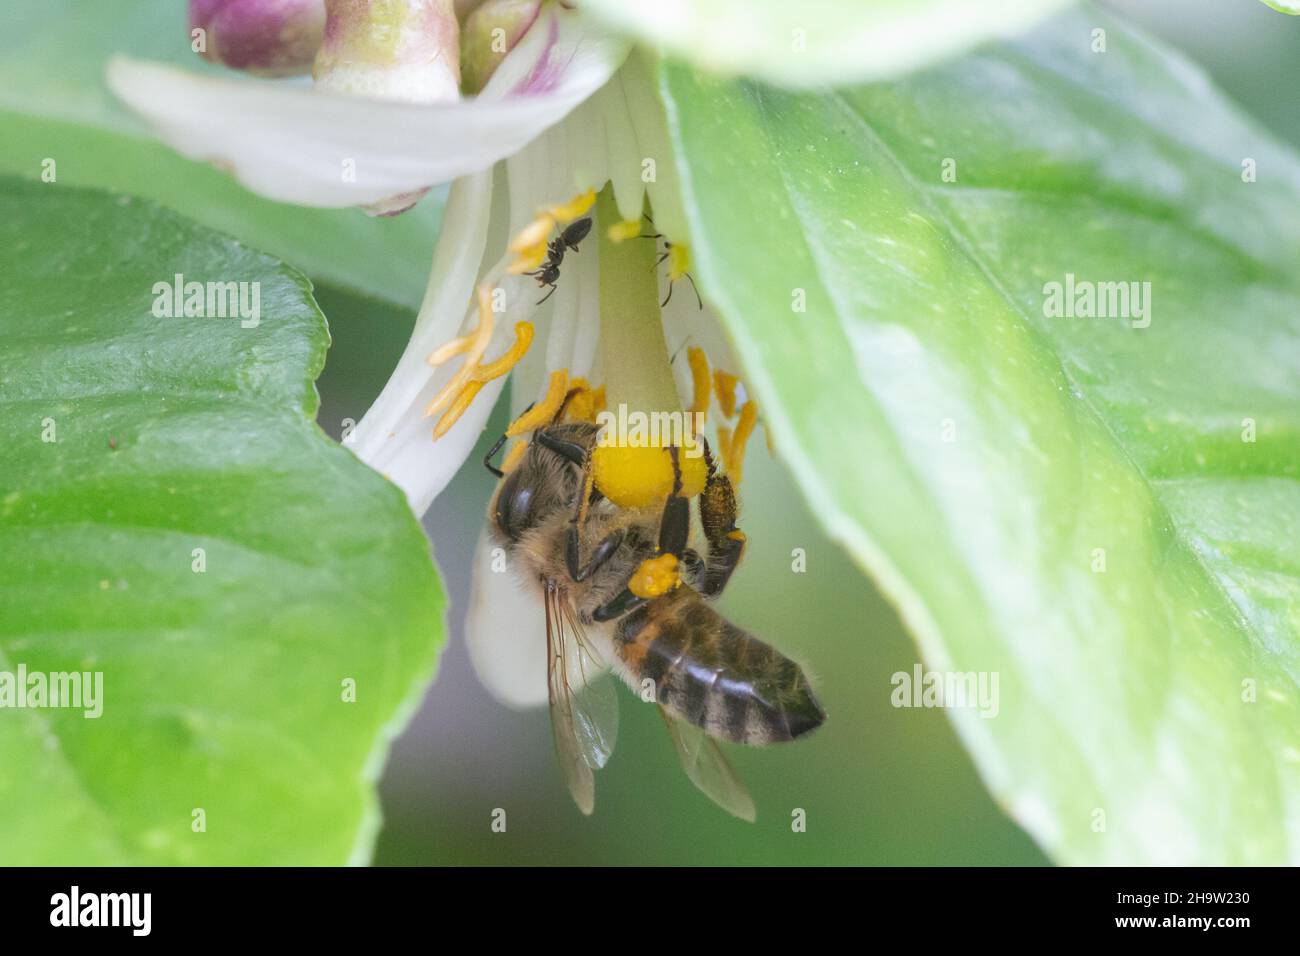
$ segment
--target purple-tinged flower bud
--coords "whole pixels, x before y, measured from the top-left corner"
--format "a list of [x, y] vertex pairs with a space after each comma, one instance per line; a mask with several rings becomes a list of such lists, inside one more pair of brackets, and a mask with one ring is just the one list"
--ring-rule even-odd
[[325, 20], [325, 0], [189, 0], [189, 17], [192, 43], [195, 51], [211, 62], [265, 76], [283, 76], [309, 73], [323, 37]]
[[454, 10], [454, 0], [326, 0], [327, 15], [324, 42], [316, 58], [313, 73], [317, 89], [359, 96], [412, 103], [431, 103], [459, 98], [459, 31]]
[[476, 93], [481, 90], [506, 54], [510, 52], [535, 21], [541, 6], [540, 0], [487, 0], [466, 18], [461, 35], [461, 66], [463, 77], [463, 87], [466, 93]]

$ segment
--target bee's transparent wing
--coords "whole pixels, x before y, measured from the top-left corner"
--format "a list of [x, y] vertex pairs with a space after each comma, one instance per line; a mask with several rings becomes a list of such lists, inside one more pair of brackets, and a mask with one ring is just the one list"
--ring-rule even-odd
[[685, 773], [695, 786], [722, 808], [736, 817], [751, 823], [756, 820], [756, 809], [750, 794], [715, 741], [693, 724], [673, 716], [661, 706], [660, 711], [664, 719]]
[[548, 585], [545, 594], [550, 716], [557, 756], [572, 796], [583, 814], [590, 814], [594, 807], [594, 771], [605, 765], [615, 746], [618, 723], [618, 704], [616, 690], [605, 663], [587, 641], [565, 597], [552, 585]]

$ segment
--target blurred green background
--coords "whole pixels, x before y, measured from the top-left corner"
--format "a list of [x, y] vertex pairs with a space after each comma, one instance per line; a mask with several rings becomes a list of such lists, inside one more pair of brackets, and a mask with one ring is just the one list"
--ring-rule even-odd
[[[464, 469], [425, 520], [451, 598], [449, 642], [437, 677], [412, 725], [394, 746], [381, 786], [385, 822], [374, 861], [379, 864], [1042, 864], [1046, 857], [991, 799], [941, 711], [890, 707], [890, 674], [913, 667], [917, 653], [890, 606], [816, 527], [786, 472], [755, 440], [746, 469], [742, 521], [752, 548], [721, 602], [723, 612], [807, 665], [830, 716], [824, 728], [805, 742], [761, 751], [730, 748], [730, 756], [755, 797], [760, 817], [754, 826], [737, 821], [716, 808], [684, 778], [655, 709], [623, 693], [619, 747], [598, 780], [596, 814], [584, 819], [573, 806], [557, 769], [544, 710], [516, 713], [497, 704], [477, 682], [463, 644], [463, 615], [469, 588], [469, 566], [493, 482], [476, 463]], [[1199, 60], [1227, 92], [1278, 136], [1300, 146], [1300, 19], [1282, 16], [1254, 0], [1119, 0], [1106, 4]], [[410, 318], [326, 286], [318, 295], [335, 340], [320, 387], [322, 426], [337, 437], [345, 419], [359, 419], [404, 345]], [[791, 549], [806, 549], [807, 573], [791, 572]], [[507, 832], [491, 832], [493, 809], [506, 809]], [[806, 810], [807, 832], [792, 833], [791, 812]], [[488, 435], [505, 424], [499, 408]]]

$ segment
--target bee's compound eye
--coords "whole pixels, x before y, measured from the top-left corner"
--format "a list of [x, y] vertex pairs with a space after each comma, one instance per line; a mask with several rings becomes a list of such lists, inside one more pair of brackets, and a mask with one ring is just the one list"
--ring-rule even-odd
[[534, 491], [532, 486], [521, 481], [521, 471], [515, 470], [507, 476], [498, 495], [495, 519], [498, 527], [503, 534], [512, 539], [517, 539], [529, 526], [531, 508], [534, 496]]

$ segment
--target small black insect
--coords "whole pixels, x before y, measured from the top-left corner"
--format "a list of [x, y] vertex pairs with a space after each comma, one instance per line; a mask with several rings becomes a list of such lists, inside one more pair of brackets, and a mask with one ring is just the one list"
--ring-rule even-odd
[[[654, 264], [654, 268], [658, 268], [664, 261], [669, 259], [672, 255], [673, 244], [669, 240], [664, 239], [664, 249]], [[687, 272], [683, 275], [690, 283], [696, 295], [698, 308], [703, 309], [702, 299], [692, 276]], [[665, 298], [661, 303], [661, 308], [667, 305], [672, 295], [674, 283], [670, 277], [668, 291]], [[665, 237], [656, 232], [651, 234], [642, 234], [639, 238], [644, 238], [656, 241]], [[653, 220], [647, 215], [642, 216], [654, 227]]]
[[558, 237], [548, 244], [548, 256], [539, 269], [524, 274], [536, 278], [540, 286], [549, 286], [550, 290], [537, 304], [543, 303], [554, 293], [560, 273], [560, 267], [567, 250], [578, 252], [578, 245], [588, 234], [592, 226], [592, 218], [586, 217], [574, 221], [564, 228]]

